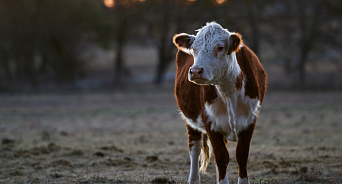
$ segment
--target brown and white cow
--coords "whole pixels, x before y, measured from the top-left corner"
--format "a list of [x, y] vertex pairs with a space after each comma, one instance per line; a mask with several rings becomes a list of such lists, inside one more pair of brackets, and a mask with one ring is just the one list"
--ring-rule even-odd
[[[173, 37], [173, 41], [179, 50], [176, 59], [177, 68], [175, 86], [175, 94], [178, 106], [185, 121], [188, 135], [188, 142], [190, 153], [191, 164], [190, 169], [189, 183], [200, 183], [199, 171], [204, 172], [208, 166], [211, 152], [213, 153], [217, 171], [217, 183], [228, 183], [228, 178], [226, 173], [229, 160], [229, 155], [227, 147], [228, 141], [237, 141], [236, 152], [236, 159], [238, 163], [239, 173], [238, 183], [242, 184], [248, 183], [247, 166], [250, 144], [256, 121], [266, 91], [267, 75], [257, 56], [241, 41], [241, 34], [230, 32], [214, 22], [210, 22], [197, 31], [196, 36], [184, 33], [178, 34]], [[201, 167], [199, 170], [199, 158], [201, 158]]]

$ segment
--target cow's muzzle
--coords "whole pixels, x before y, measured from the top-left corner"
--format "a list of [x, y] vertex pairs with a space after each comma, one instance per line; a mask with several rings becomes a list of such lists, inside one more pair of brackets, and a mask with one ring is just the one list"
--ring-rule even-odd
[[200, 67], [190, 67], [189, 72], [189, 79], [190, 81], [195, 83], [198, 84], [203, 84], [208, 80], [203, 77], [204, 73], [204, 68]]

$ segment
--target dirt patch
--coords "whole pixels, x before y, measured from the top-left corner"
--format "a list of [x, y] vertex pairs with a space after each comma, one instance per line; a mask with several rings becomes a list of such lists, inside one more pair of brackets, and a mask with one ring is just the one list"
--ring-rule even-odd
[[[138, 90], [128, 90], [124, 92], [105, 92], [70, 94], [15, 95], [0, 96], [0, 137], [1, 141], [0, 150], [0, 183], [186, 183], [189, 172], [189, 161], [187, 141], [185, 126], [179, 115], [173, 95], [172, 83], [161, 89], [146, 85]], [[342, 147], [340, 143], [342, 138], [342, 92], [274, 92], [270, 91], [267, 95], [263, 105], [253, 138], [248, 166], [251, 183], [342, 183]], [[230, 183], [237, 183], [237, 164], [235, 158], [235, 143], [229, 143], [230, 161], [228, 172]], [[201, 175], [202, 183], [213, 183], [215, 179], [215, 167], [212, 160], [206, 174]]]

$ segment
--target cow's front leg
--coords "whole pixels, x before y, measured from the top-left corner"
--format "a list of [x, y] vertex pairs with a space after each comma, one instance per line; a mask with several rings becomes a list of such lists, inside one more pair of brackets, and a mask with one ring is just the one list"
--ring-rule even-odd
[[238, 184], [249, 184], [247, 172], [247, 164], [251, 140], [255, 125], [255, 121], [257, 120], [254, 120], [254, 123], [250, 125], [247, 129], [239, 133], [238, 136], [239, 137], [236, 149], [236, 159], [238, 163], [239, 175]]
[[221, 133], [214, 131], [209, 128], [207, 131], [213, 150], [214, 159], [216, 164], [217, 174], [217, 183], [222, 184], [227, 184], [229, 183], [227, 173], [227, 168], [229, 161], [229, 155], [227, 147], [227, 141], [225, 137]]
[[187, 125], [188, 142], [189, 148], [190, 159], [191, 163], [190, 168], [190, 173], [188, 183], [191, 184], [196, 184], [200, 183], [199, 166], [199, 156], [201, 152], [201, 147], [202, 143], [201, 132], [198, 131]]

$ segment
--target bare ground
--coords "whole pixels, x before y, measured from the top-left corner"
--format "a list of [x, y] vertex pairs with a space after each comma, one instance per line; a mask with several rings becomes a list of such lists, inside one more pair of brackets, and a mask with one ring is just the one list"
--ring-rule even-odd
[[[163, 183], [186, 183], [189, 170], [189, 161], [186, 132], [184, 124], [179, 115], [174, 98], [172, 84], [168, 84], [162, 88], [156, 88], [150, 85], [131, 87], [124, 91], [74, 93], [64, 94], [28, 94], [0, 95], [0, 138], [2, 142], [0, 146], [0, 183]], [[250, 183], [342, 183], [342, 95], [341, 91], [320, 91], [290, 92], [268, 91], [253, 138], [248, 166]], [[229, 143], [230, 161], [228, 172], [230, 183], [237, 183], [237, 164], [235, 158], [235, 143]], [[215, 167], [212, 160], [206, 174], [201, 175], [202, 183], [215, 183]]]

